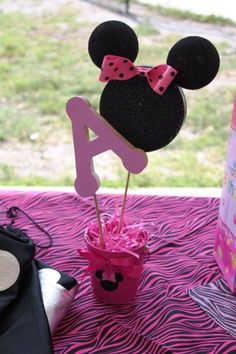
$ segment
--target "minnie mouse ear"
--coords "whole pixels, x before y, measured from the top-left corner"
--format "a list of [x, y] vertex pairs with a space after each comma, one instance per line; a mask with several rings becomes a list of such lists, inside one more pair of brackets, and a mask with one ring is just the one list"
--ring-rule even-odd
[[220, 60], [219, 55], [214, 45], [208, 40], [204, 38], [195, 36], [191, 36], [182, 39], [175, 44], [171, 49], [168, 55], [167, 59], [167, 63], [178, 71], [175, 81], [177, 85], [187, 89], [198, 89], [207, 85], [213, 80], [217, 73], [219, 68]]
[[135, 33], [129, 26], [122, 22], [118, 21], [107, 21], [97, 26], [90, 36], [88, 44], [88, 51], [90, 56], [92, 60], [96, 66], [101, 67], [105, 55], [118, 55], [129, 59], [133, 62], [136, 58], [138, 53], [139, 46], [137, 37]]

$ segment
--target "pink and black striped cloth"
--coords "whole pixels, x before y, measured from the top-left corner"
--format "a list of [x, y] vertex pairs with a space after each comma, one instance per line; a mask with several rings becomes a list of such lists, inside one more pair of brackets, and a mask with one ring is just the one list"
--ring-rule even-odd
[[[115, 354], [194, 353], [215, 353], [222, 354], [236, 353], [236, 342], [232, 333], [213, 317], [220, 305], [217, 289], [224, 288], [221, 282], [221, 274], [213, 255], [214, 238], [218, 213], [219, 199], [205, 198], [168, 197], [130, 195], [127, 200], [126, 215], [135, 221], [143, 221], [152, 235], [149, 243], [150, 249], [150, 256], [145, 265], [137, 298], [134, 302], [128, 305], [106, 305], [96, 300], [91, 292], [89, 276], [84, 278], [70, 310], [53, 337], [54, 353], [59, 354], [97, 354], [110, 353]], [[83, 247], [83, 234], [89, 222], [96, 219], [93, 199], [80, 197], [74, 193], [0, 192], [0, 212], [14, 205], [21, 208], [50, 233], [53, 238], [53, 246], [49, 249], [38, 249], [37, 254], [38, 259], [74, 277], [80, 282], [87, 264], [86, 260], [78, 255], [77, 249]], [[39, 244], [48, 243], [44, 235], [21, 214], [16, 220], [16, 226], [22, 228]], [[113, 213], [115, 208], [122, 203], [122, 195], [98, 195], [98, 201], [101, 212]], [[0, 223], [8, 222], [4, 214], [0, 213]], [[216, 295], [209, 291], [209, 286], [214, 288]]]

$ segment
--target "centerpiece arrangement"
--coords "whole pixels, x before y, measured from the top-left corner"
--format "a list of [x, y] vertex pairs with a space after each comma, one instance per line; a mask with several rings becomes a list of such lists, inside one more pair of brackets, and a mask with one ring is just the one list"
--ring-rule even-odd
[[[82, 197], [94, 197], [97, 220], [90, 224], [85, 232], [85, 237], [86, 248], [78, 252], [88, 259], [93, 291], [97, 298], [107, 303], [127, 303], [133, 300], [136, 295], [143, 268], [144, 257], [147, 253], [148, 232], [139, 220], [127, 220], [125, 213], [125, 206], [131, 173], [140, 173], [148, 165], [147, 152], [158, 150], [169, 144], [178, 135], [186, 116], [186, 103], [182, 88], [191, 89], [198, 89], [207, 85], [214, 79], [219, 67], [219, 55], [214, 45], [205, 38], [194, 36], [184, 38], [174, 44], [167, 56], [166, 64], [151, 65], [135, 65], [134, 62], [138, 54], [139, 48], [138, 38], [133, 30], [123, 22], [117, 21], [107, 21], [96, 27], [89, 38], [88, 45], [88, 52], [94, 64], [100, 68], [99, 80], [106, 83], [100, 99], [100, 114], [94, 111], [87, 100], [82, 97], [72, 97], [67, 104], [67, 112], [72, 124], [73, 137], [75, 153], [76, 173], [75, 189]], [[127, 177], [121, 210], [114, 211], [114, 215], [100, 215], [96, 193], [100, 184], [99, 179], [94, 170], [93, 157], [110, 149], [120, 158], [127, 173]], [[96, 139], [89, 139], [89, 129], [95, 133]]]

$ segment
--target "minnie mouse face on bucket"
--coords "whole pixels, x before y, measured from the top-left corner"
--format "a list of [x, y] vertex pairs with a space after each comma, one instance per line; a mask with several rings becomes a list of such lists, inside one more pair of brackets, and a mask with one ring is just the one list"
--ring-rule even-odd
[[121, 273], [117, 272], [107, 273], [100, 269], [95, 272], [95, 276], [99, 279], [101, 280], [100, 283], [101, 286], [104, 290], [109, 291], [113, 291], [117, 289], [118, 287], [118, 283], [122, 281], [123, 280], [123, 276]]
[[184, 38], [177, 42], [170, 50], [167, 56], [166, 64], [158, 64], [151, 67], [147, 65], [135, 66], [134, 62], [138, 54], [139, 48], [138, 38], [133, 30], [127, 25], [118, 21], [107, 21], [95, 28], [90, 37], [88, 45], [88, 49], [91, 59], [101, 70], [99, 80], [107, 83], [100, 98], [100, 114], [123, 136], [133, 145], [147, 152], [159, 149], [170, 143], [177, 135], [184, 121], [186, 114], [186, 103], [182, 88], [191, 89], [198, 89], [207, 85], [213, 80], [218, 71], [220, 62], [218, 52], [212, 43], [205, 38], [194, 36]]

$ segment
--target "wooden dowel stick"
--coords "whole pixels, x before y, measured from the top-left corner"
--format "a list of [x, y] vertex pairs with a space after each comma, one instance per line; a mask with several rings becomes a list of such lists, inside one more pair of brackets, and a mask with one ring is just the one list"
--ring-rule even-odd
[[126, 181], [125, 190], [123, 198], [122, 209], [121, 207], [120, 223], [119, 232], [121, 232], [123, 225], [123, 220], [125, 207], [127, 196], [128, 189], [130, 178], [131, 173], [129, 172], [128, 172]]
[[105, 244], [103, 234], [101, 221], [100, 214], [98, 206], [98, 203], [96, 193], [94, 193], [94, 200], [96, 212], [98, 222], [99, 230], [99, 234], [100, 244], [101, 248], [105, 249]]

